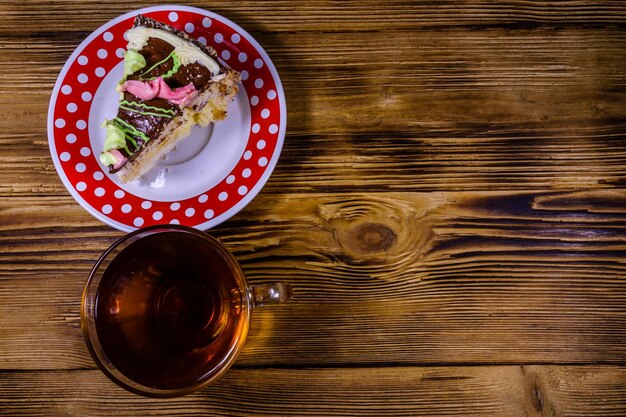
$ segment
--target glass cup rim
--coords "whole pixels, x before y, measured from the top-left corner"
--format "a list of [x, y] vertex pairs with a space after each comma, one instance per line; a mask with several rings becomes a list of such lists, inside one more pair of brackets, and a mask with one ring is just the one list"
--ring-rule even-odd
[[[148, 397], [167, 398], [182, 396], [199, 390], [209, 385], [223, 375], [233, 364], [244, 346], [249, 328], [252, 306], [252, 293], [239, 263], [232, 253], [216, 238], [207, 233], [191, 227], [179, 225], [156, 225], [136, 230], [120, 238], [104, 251], [94, 265], [84, 286], [81, 302], [81, 327], [86, 345], [94, 361], [100, 370], [111, 380], [123, 388], [131, 392]], [[135, 382], [119, 371], [115, 367], [108, 359], [105, 352], [100, 343], [96, 329], [94, 309], [96, 304], [95, 299], [102, 275], [102, 268], [104, 261], [115, 258], [110, 256], [125, 243], [120, 252], [134, 242], [148, 236], [164, 232], [175, 232], [191, 234], [201, 238], [211, 244], [225, 256], [229, 264], [240, 277], [242, 284], [242, 315], [244, 323], [233, 349], [229, 350], [218, 364], [211, 370], [207, 372], [207, 378], [185, 387], [168, 389], [148, 387]]]

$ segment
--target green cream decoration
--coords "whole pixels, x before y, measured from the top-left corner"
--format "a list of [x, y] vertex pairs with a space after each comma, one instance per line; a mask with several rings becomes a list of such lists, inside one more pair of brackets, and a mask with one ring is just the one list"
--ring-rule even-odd
[[132, 154], [127, 145], [128, 140], [137, 150], [138, 146], [134, 137], [140, 137], [145, 143], [149, 140], [148, 136], [131, 125], [118, 117], [114, 119], [112, 120], [106, 120], [103, 125], [107, 130], [105, 138], [105, 142], [103, 147], [104, 151], [98, 156], [103, 165], [115, 165], [117, 162], [116, 158], [111, 154], [110, 150], [124, 150], [128, 155]]
[[110, 150], [122, 149], [126, 150], [129, 155], [130, 153], [126, 144], [126, 133], [112, 120], [106, 120], [103, 125], [107, 131], [103, 148], [104, 152], [99, 155], [99, 159], [103, 165], [114, 165], [118, 162], [115, 156], [111, 154]]
[[142, 80], [149, 81], [157, 78], [156, 76], [152, 77], [145, 78], [144, 76], [160, 65], [166, 62], [171, 58], [173, 62], [172, 68], [166, 73], [160, 76], [164, 79], [168, 78], [175, 74], [179, 69], [181, 62], [179, 56], [173, 50], [170, 54], [160, 61], [156, 63], [138, 76]]
[[124, 78], [143, 68], [147, 65], [144, 57], [136, 50], [132, 49], [128, 49], [124, 54]]
[[177, 54], [174, 51], [170, 54], [172, 55], [173, 65], [172, 69], [163, 75], [162, 78], [165, 79], [170, 77], [177, 73], [179, 69], [181, 64], [180, 59]]
[[158, 107], [146, 105], [145, 103], [136, 102], [132, 101], [122, 100], [121, 99], [119, 107], [128, 111], [144, 115], [152, 115], [158, 117], [163, 117], [170, 118], [174, 116], [174, 111], [170, 109], [166, 109]]
[[162, 113], [153, 112], [145, 111], [138, 110], [133, 108], [120, 105], [120, 108], [128, 111], [143, 115], [144, 116], [149, 116], [162, 117], [171, 118], [172, 116]]
[[116, 158], [110, 153], [108, 152], [102, 152], [99, 156], [100, 161], [103, 165], [107, 166], [111, 165], [115, 165], [117, 162]]
[[127, 133], [127, 137], [132, 142], [135, 147], [137, 147], [136, 142], [130, 137], [128, 135], [130, 135], [141, 138], [144, 142], [148, 142], [150, 138], [146, 134], [135, 128], [135, 127], [118, 117], [113, 120], [124, 133]]
[[115, 149], [120, 149], [126, 147], [125, 135], [122, 129], [121, 129], [114, 123], [110, 121], [106, 121], [106, 133], [104, 145], [104, 151], [109, 151]]

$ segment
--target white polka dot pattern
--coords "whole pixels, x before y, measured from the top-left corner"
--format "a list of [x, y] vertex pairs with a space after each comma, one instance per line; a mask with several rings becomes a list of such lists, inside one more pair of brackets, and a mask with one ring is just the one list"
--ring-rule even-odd
[[82, 44], [67, 72], [62, 72], [54, 98], [57, 104], [50, 118], [54, 128], [54, 139], [57, 156], [54, 166], [63, 171], [78, 194], [91, 208], [106, 218], [126, 227], [140, 227], [162, 223], [198, 225], [220, 221], [222, 215], [243, 201], [247, 204], [250, 194], [258, 192], [257, 185], [277, 147], [279, 125], [284, 116], [279, 106], [276, 78], [272, 63], [247, 35], [239, 33], [220, 18], [207, 16], [173, 6], [160, 17], [204, 44], [209, 44], [216, 49], [221, 62], [239, 71], [250, 108], [250, 125], [245, 148], [240, 159], [230, 172], [226, 172], [221, 182], [210, 189], [192, 196], [185, 196], [174, 202], [165, 198], [152, 200], [145, 196], [140, 197], [124, 189], [99, 161], [100, 149], [92, 149], [90, 137], [100, 126], [92, 126], [89, 116], [92, 108], [100, 112], [101, 100], [94, 100], [101, 84], [122, 61], [125, 51], [124, 47], [128, 38], [125, 24], [114, 23], [106, 25], [86, 44]]

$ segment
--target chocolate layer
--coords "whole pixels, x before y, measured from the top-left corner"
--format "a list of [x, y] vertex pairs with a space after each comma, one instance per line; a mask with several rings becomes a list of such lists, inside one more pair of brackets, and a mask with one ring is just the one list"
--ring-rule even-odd
[[[119, 108], [117, 117], [146, 135], [151, 140], [158, 137], [171, 120], [182, 113], [180, 107], [160, 98], [144, 100], [128, 92], [124, 92], [124, 100], [134, 104], [124, 106], [138, 111]], [[174, 49], [172, 45], [158, 38], [149, 38], [146, 45], [139, 52], [147, 62], [145, 67], [128, 76], [126, 80], [134, 80], [145, 81], [165, 74], [173, 68], [174, 62], [173, 58], [166, 59]], [[181, 65], [175, 73], [164, 80], [171, 89], [179, 88], [192, 83], [200, 95], [210, 87], [213, 75], [208, 68], [200, 64], [192, 63], [187, 65]], [[216, 58], [217, 54], [213, 49], [198, 42], [181, 32], [161, 23], [140, 15], [136, 18], [134, 26], [141, 26], [164, 30], [174, 34], [192, 43], [208, 55]], [[141, 137], [132, 136], [136, 144], [127, 139], [126, 144], [130, 154], [124, 151], [130, 161], [134, 160], [146, 143]], [[140, 106], [144, 105], [173, 112], [172, 117], [163, 117], [151, 114], [145, 114], [146, 110]], [[108, 170], [112, 173], [119, 171], [111, 166]], [[224, 68], [220, 64], [220, 73], [224, 73]], [[159, 113], [159, 111], [148, 111], [153, 112]], [[157, 63], [161, 63], [153, 68]]]
[[216, 51], [211, 47], [203, 44], [188, 35], [184, 32], [176, 29], [170, 26], [150, 18], [146, 17], [142, 15], [138, 15], [135, 19], [133, 27], [137, 27], [140, 26], [149, 28], [160, 29], [165, 31], [176, 35], [184, 39], [193, 44], [209, 56], [214, 58], [217, 60], [218, 55]]

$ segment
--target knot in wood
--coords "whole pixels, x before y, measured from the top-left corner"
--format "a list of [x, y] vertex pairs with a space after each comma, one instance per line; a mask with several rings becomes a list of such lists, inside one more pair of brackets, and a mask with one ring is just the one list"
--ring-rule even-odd
[[373, 252], [382, 252], [386, 251], [393, 246], [397, 239], [396, 235], [388, 226], [378, 223], [363, 223], [355, 226], [347, 236], [348, 242], [344, 242], [355, 251], [372, 253]]

